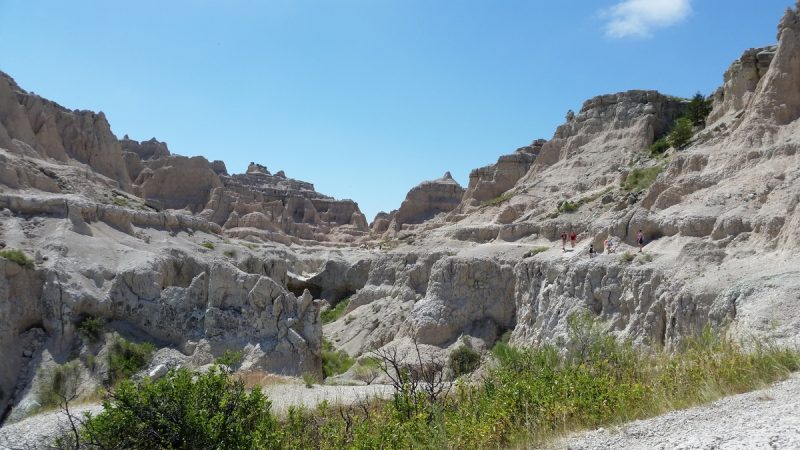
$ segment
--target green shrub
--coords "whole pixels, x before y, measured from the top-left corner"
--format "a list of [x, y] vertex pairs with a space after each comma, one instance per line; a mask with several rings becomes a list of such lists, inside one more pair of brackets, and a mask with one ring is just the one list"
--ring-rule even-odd
[[23, 267], [30, 269], [34, 269], [34, 261], [28, 257], [25, 253], [20, 250], [16, 249], [6, 249], [4, 250], [0, 250], [0, 257], [4, 258], [13, 262]]
[[77, 391], [77, 387], [80, 376], [81, 366], [79, 360], [73, 360], [56, 367], [49, 374], [49, 379], [44, 382], [39, 393], [38, 400], [42, 408], [51, 408], [60, 405], [64, 401], [71, 398]]
[[237, 252], [235, 250], [229, 249], [230, 250], [225, 250], [223, 253], [225, 256], [232, 259], [236, 257], [237, 256]]
[[313, 386], [319, 382], [318, 377], [310, 372], [303, 372], [302, 377], [303, 381], [306, 388], [313, 388]]
[[622, 184], [622, 188], [627, 191], [638, 192], [645, 190], [653, 184], [658, 176], [664, 169], [661, 165], [651, 167], [635, 169], [630, 172]]
[[95, 343], [99, 341], [103, 331], [105, 323], [104, 318], [89, 316], [83, 316], [77, 324], [77, 329], [80, 335], [92, 343]]
[[453, 351], [451, 353], [449, 357], [449, 366], [453, 373], [454, 377], [459, 377], [473, 372], [479, 367], [481, 356], [477, 351], [473, 349], [471, 343], [467, 340], [465, 340], [462, 345]]
[[221, 356], [215, 360], [215, 364], [226, 370], [230, 370], [241, 362], [242, 358], [242, 353], [238, 351], [225, 350], [222, 356]]
[[336, 304], [336, 306], [325, 311], [320, 314], [320, 318], [323, 324], [331, 323], [337, 320], [344, 314], [346, 309], [349, 304], [349, 298], [341, 300]]
[[580, 205], [567, 200], [559, 204], [558, 208], [558, 212], [561, 213], [571, 213], [576, 211], [579, 209]]
[[322, 359], [323, 377], [326, 378], [346, 372], [355, 362], [353, 358], [351, 357], [344, 350], [335, 351], [331, 342], [326, 339], [323, 339], [323, 347], [321, 355]]
[[652, 154], [657, 155], [663, 154], [665, 152], [671, 147], [668, 141], [667, 136], [664, 136], [657, 140], [650, 146], [650, 150]]
[[507, 192], [497, 197], [481, 202], [481, 207], [497, 206], [506, 202], [513, 198], [513, 193]]
[[371, 357], [365, 357], [358, 361], [354, 371], [355, 371], [355, 379], [365, 382], [369, 385], [380, 375], [380, 363], [377, 358]]
[[693, 135], [693, 125], [690, 119], [682, 117], [677, 119], [672, 130], [667, 136], [667, 140], [670, 146], [679, 149], [685, 146], [689, 142]]
[[80, 434], [86, 448], [116, 448], [187, 449], [192, 448], [231, 449], [275, 448], [280, 435], [275, 418], [270, 412], [271, 404], [258, 387], [248, 392], [242, 381], [231, 378], [227, 372], [214, 368], [204, 374], [194, 373], [185, 369], [170, 372], [156, 382], [146, 378], [140, 382], [122, 381], [104, 403], [102, 413], [86, 418]]
[[144, 368], [149, 362], [155, 347], [151, 344], [146, 342], [138, 344], [128, 341], [118, 336], [113, 342], [109, 349], [108, 357], [109, 373], [109, 381], [112, 385], [122, 380], [129, 378]]
[[698, 126], [705, 126], [707, 117], [708, 117], [712, 110], [712, 103], [711, 98], [707, 99], [698, 91], [690, 101], [687, 107], [686, 118], [690, 120], [693, 125]]
[[208, 241], [205, 241], [200, 244], [200, 245], [205, 248], [213, 250], [215, 247], [215, 246], [212, 242]]

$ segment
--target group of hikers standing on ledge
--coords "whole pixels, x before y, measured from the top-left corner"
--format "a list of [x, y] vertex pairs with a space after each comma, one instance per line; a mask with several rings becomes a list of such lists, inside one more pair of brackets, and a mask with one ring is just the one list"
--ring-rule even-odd
[[[567, 241], [570, 240], [570, 246], [574, 251], [578, 236], [573, 230], [568, 234], [563, 230], [561, 234], [562, 247], [562, 251], [566, 252]], [[612, 237], [608, 235], [608, 238], [603, 241], [604, 253], [614, 253], [615, 245], [616, 245]], [[641, 254], [644, 244], [644, 237], [643, 232], [640, 228], [636, 235], [636, 243]], [[598, 254], [593, 244], [590, 244], [589, 249], [589, 257], [594, 258]]]

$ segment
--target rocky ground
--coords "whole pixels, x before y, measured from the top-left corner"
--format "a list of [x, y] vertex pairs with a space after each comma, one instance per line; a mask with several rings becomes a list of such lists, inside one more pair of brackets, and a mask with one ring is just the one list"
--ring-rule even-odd
[[800, 375], [794, 375], [789, 379], [766, 389], [725, 398], [706, 406], [677, 411], [650, 419], [637, 421], [609, 429], [601, 429], [572, 436], [555, 444], [552, 449], [589, 450], [622, 449], [665, 450], [716, 449], [723, 450], [796, 449], [800, 447]]

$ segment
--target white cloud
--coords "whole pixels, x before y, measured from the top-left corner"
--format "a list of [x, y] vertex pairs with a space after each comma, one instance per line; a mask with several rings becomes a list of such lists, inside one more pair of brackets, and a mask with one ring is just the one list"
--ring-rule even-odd
[[608, 19], [605, 29], [606, 35], [613, 38], [622, 38], [631, 37], [646, 38], [651, 36], [654, 30], [675, 25], [688, 17], [692, 11], [691, 0], [624, 0], [602, 12], [602, 16]]

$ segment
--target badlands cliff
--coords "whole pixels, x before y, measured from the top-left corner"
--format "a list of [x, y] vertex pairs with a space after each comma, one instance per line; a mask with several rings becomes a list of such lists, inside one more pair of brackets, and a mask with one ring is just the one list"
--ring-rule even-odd
[[[587, 310], [601, 318], [611, 331], [638, 344], [670, 347], [709, 324], [736, 337], [760, 336], [795, 344], [800, 330], [800, 155], [800, 16], [791, 9], [780, 23], [777, 46], [747, 50], [724, 75], [723, 84], [713, 95], [713, 111], [687, 146], [655, 156], [649, 149], [687, 109], [687, 101], [652, 91], [631, 91], [591, 98], [546, 140], [538, 140], [471, 173], [466, 189], [448, 175], [413, 188], [395, 212], [379, 214], [370, 226], [354, 201], [333, 199], [315, 191], [313, 185], [252, 163], [245, 174], [229, 174], [223, 162], [171, 154], [165, 142], [117, 139], [102, 113], [73, 111], [23, 90], [5, 73], [0, 78], [0, 246], [23, 251], [34, 260], [28, 267], [0, 258], [0, 389], [0, 412], [12, 420], [36, 410], [42, 375], [73, 359], [81, 360], [82, 393], [89, 394], [105, 380], [107, 367], [88, 364], [108, 352], [108, 344], [88, 344], [76, 330], [85, 317], [102, 318], [105, 332], [155, 344], [157, 349], [150, 368], [208, 365], [228, 349], [244, 353], [240, 369], [287, 374], [320, 373], [323, 337], [355, 358], [385, 346], [405, 346], [416, 340], [428, 354], [444, 357], [466, 336], [479, 349], [489, 348], [506, 332], [515, 344], [526, 345], [563, 338], [570, 313]], [[318, 313], [348, 298], [344, 316], [323, 327]], [[589, 244], [600, 250], [608, 237], [620, 244], [615, 252], [589, 259]], [[578, 233], [577, 247], [562, 252], [559, 237], [562, 231]], [[647, 243], [642, 254], [634, 244], [639, 229]], [[653, 183], [630, 182], [650, 175]]]

